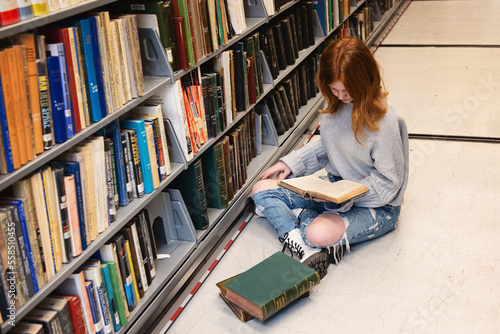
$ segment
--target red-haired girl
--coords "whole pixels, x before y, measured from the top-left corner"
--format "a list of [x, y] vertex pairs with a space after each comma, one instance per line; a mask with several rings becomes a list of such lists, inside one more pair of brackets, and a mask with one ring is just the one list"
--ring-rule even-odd
[[[328, 46], [322, 54], [316, 80], [317, 84], [327, 103], [321, 119], [320, 139], [286, 155], [277, 163], [261, 174], [262, 179], [254, 185], [252, 197], [256, 205], [256, 212], [266, 217], [277, 230], [280, 240], [305, 263], [317, 270], [322, 278], [326, 274], [329, 263], [337, 263], [342, 259], [344, 250], [349, 250], [349, 244], [364, 242], [381, 236], [394, 229], [398, 219], [408, 176], [408, 135], [405, 123], [387, 100], [378, 65], [369, 49], [361, 40], [351, 37], [343, 37]], [[369, 190], [366, 194], [340, 205], [317, 200], [307, 200], [296, 194], [278, 186], [276, 179], [268, 179], [273, 175], [277, 174], [278, 179], [311, 174], [324, 168], [331, 183], [344, 179], [363, 183]]]

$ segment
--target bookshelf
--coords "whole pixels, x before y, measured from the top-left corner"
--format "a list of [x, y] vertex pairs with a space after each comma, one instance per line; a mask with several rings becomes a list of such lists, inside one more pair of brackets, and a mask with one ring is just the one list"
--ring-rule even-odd
[[[128, 324], [120, 329], [119, 333], [144, 331], [145, 326], [151, 326], [151, 320], [159, 316], [172, 297], [176, 295], [194, 270], [202, 263], [205, 253], [212, 249], [249, 201], [252, 185], [258, 181], [261, 172], [276, 162], [280, 156], [288, 152], [307, 129], [324, 102], [319, 94], [301, 107], [295, 125], [278, 138], [277, 146], [263, 145], [262, 153], [250, 162], [245, 183], [225, 209], [208, 209], [210, 225], [206, 230], [196, 232], [193, 236], [193, 240], [172, 240], [160, 250], [170, 253], [170, 258], [165, 260], [157, 260], [157, 277], [152, 283], [149, 290], [129, 316]], [[42, 300], [57, 288], [59, 284], [73, 273], [140, 211], [151, 203], [164, 196], [164, 191], [173, 180], [191, 163], [198, 158], [212, 145], [227, 134], [271, 92], [277, 85], [314, 52], [333, 34], [340, 28], [341, 24], [332, 29], [325, 37], [320, 29], [316, 29], [315, 43], [306, 49], [300, 51], [295, 63], [280, 72], [278, 77], [273, 81], [268, 74], [264, 84], [264, 91], [254, 104], [249, 105], [246, 111], [237, 113], [237, 117], [221, 133], [205, 142], [191, 161], [171, 161], [172, 172], [153, 192], [141, 198], [136, 198], [126, 206], [119, 207], [115, 221], [91, 243], [82, 254], [63, 266], [47, 283], [16, 312], [16, 323], [28, 313]], [[164, 76], [144, 76], [145, 94], [130, 101], [98, 122], [90, 125], [65, 142], [57, 144], [10, 174], [0, 175], [0, 192], [5, 190], [18, 181], [124, 115], [175, 81], [181, 79], [235, 44], [280, 16], [284, 12], [302, 2], [298, 0], [291, 1], [282, 6], [276, 13], [267, 14], [262, 0], [256, 0], [250, 5], [246, 3], [246, 18], [247, 28], [240, 34], [235, 36], [214, 52], [199, 59], [194, 67], [172, 73], [172, 70]], [[0, 28], [0, 40], [7, 39], [20, 33], [36, 29], [73, 16], [95, 10], [117, 0], [92, 0], [39, 17]], [[405, 0], [400, 0], [384, 16], [376, 31], [380, 31]], [[360, 0], [351, 9], [351, 14], [343, 19], [345, 23], [353, 13], [366, 4], [369, 0]], [[5, 320], [1, 327], [1, 332], [8, 332], [10, 327]], [[269, 68], [264, 68], [264, 72], [269, 72]]]

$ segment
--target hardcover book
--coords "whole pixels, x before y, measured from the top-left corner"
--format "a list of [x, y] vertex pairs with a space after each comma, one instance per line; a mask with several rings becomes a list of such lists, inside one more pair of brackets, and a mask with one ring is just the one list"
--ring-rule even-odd
[[368, 191], [368, 188], [364, 185], [360, 183], [348, 180], [342, 180], [335, 182], [326, 181], [314, 175], [309, 175], [301, 177], [297, 177], [278, 181], [278, 185], [290, 190], [302, 196], [307, 199], [319, 198], [325, 200], [336, 203], [342, 203], [348, 200], [361, 195]]
[[264, 321], [309, 291], [320, 282], [319, 274], [313, 269], [291, 257], [281, 252], [277, 252], [261, 262], [244, 272], [220, 284], [218, 284], [223, 297], [259, 320]]

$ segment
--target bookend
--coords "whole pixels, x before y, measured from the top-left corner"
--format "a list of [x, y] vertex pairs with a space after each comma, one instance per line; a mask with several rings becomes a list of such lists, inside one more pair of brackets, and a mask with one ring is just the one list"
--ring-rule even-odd
[[245, 13], [246, 17], [259, 18], [265, 18], [267, 24], [269, 21], [269, 19], [263, 0], [244, 0], [245, 9]]
[[174, 81], [174, 73], [168, 59], [157, 32], [151, 28], [138, 28], [139, 41], [141, 52], [142, 67], [145, 76], [170, 77], [172, 84]]
[[178, 200], [172, 200], [169, 192], [163, 192], [154, 198], [145, 208], [147, 210], [154, 233], [156, 243], [159, 254], [166, 254], [171, 255], [182, 242], [191, 242], [196, 243], [196, 237], [194, 228], [189, 216], [186, 208], [181, 205]]
[[188, 166], [188, 162], [185, 158], [184, 154], [182, 152], [181, 145], [176, 135], [175, 136], [175, 131], [173, 126], [171, 120], [167, 119], [164, 122], [167, 134], [168, 140], [168, 148], [169, 156], [172, 162], [175, 162], [183, 164], [185, 170]]
[[262, 62], [261, 62], [263, 77], [263, 83], [266, 84], [272, 85], [274, 88], [274, 82], [270, 68], [263, 50], [260, 50], [260, 55]]
[[328, 35], [328, 32], [323, 32], [323, 29], [320, 22], [318, 14], [316, 10], [314, 10], [314, 18], [316, 27], [315, 28], [315, 37], [320, 37], [318, 38], [324, 37]]
[[259, 104], [255, 108], [257, 114], [261, 115], [262, 119], [262, 144], [274, 146], [279, 146], [278, 136], [274, 125], [272, 119], [270, 112], [267, 106]]

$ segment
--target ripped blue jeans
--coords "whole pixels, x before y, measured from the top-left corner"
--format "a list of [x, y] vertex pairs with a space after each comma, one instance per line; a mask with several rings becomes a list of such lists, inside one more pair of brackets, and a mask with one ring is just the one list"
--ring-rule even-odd
[[[285, 234], [296, 228], [300, 229], [301, 236], [308, 246], [316, 247], [307, 239], [307, 229], [313, 220], [321, 214], [330, 213], [334, 213], [340, 216], [344, 221], [346, 229], [343, 236], [334, 246], [345, 245], [349, 251], [349, 244], [359, 243], [377, 238], [393, 230], [396, 226], [400, 212], [400, 206], [395, 206], [387, 205], [377, 208], [369, 208], [352, 206], [350, 210], [345, 212], [337, 212], [333, 210], [325, 208], [325, 203], [305, 199], [293, 192], [280, 187], [280, 188], [264, 190], [256, 193], [252, 197], [256, 205], [256, 210], [266, 217], [275, 228], [279, 236], [283, 238]], [[297, 218], [293, 210], [300, 209], [300, 213]]]

